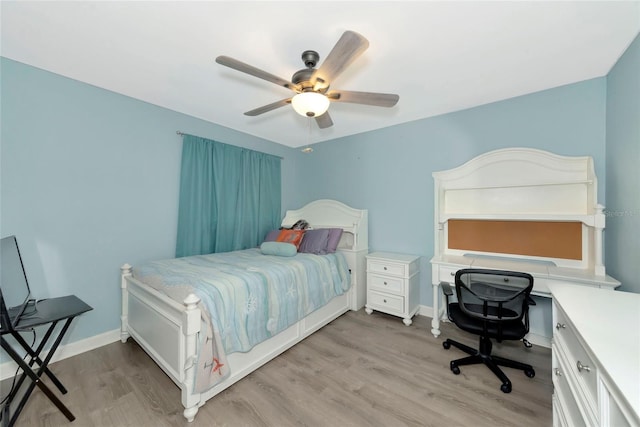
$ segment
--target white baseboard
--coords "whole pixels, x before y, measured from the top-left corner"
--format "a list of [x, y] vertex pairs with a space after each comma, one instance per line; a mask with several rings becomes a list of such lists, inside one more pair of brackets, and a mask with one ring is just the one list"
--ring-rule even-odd
[[[551, 348], [551, 339], [545, 336], [533, 333], [529, 333], [526, 338], [531, 344], [547, 348]], [[433, 308], [428, 306], [420, 305], [418, 313], [419, 315], [431, 318], [433, 318]]]
[[[65, 359], [94, 349], [114, 342], [120, 340], [120, 329], [116, 329], [101, 334], [60, 346], [52, 358], [51, 363]], [[18, 367], [16, 363], [12, 361], [8, 361], [0, 364], [0, 381], [13, 377]], [[46, 356], [46, 350], [41, 356], [43, 360]]]
[[433, 307], [421, 305], [419, 307], [418, 314], [422, 316], [433, 318]]

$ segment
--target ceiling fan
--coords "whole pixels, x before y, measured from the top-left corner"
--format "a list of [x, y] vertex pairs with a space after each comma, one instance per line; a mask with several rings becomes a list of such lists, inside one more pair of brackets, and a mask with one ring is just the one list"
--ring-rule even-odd
[[220, 64], [265, 80], [286, 88], [296, 93], [291, 97], [245, 112], [246, 116], [255, 116], [268, 112], [286, 105], [291, 104], [296, 112], [304, 116], [314, 118], [320, 128], [328, 128], [334, 124], [327, 110], [331, 102], [341, 102], [361, 104], [383, 107], [392, 107], [399, 101], [399, 96], [395, 94], [349, 91], [339, 90], [329, 90], [331, 83], [360, 55], [369, 47], [369, 41], [361, 35], [353, 31], [345, 31], [319, 68], [315, 68], [319, 60], [319, 55], [316, 51], [310, 50], [302, 52], [302, 59], [306, 67], [296, 72], [289, 81], [227, 56], [218, 56], [215, 61]]

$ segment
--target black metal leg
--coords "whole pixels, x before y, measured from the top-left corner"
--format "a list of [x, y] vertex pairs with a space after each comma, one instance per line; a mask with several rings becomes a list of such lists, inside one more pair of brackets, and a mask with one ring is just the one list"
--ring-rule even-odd
[[484, 362], [485, 364], [501, 381], [504, 384], [510, 383], [509, 379], [494, 361], [492, 358], [487, 358]]
[[[74, 421], [75, 417], [71, 412], [41, 380], [41, 376], [46, 373], [64, 394], [66, 390], [62, 385], [58, 379], [48, 369], [48, 365], [52, 357], [64, 336], [73, 318], [69, 317], [66, 321], [58, 335], [44, 360], [39, 359], [39, 355], [52, 333], [57, 323], [53, 322], [36, 350], [31, 349], [21, 336], [19, 341], [31, 357], [30, 363], [26, 363], [8, 343], [2, 338], [2, 347], [21, 368], [23, 372], [13, 392], [5, 403], [6, 415], [3, 411], [3, 422], [7, 422], [5, 417], [9, 415], [9, 406], [27, 376], [32, 380], [9, 421], [8, 426], [13, 426], [31, 394], [37, 385], [44, 393], [66, 417], [70, 421]], [[38, 363], [39, 367], [36, 373], [32, 368], [34, 362]], [[14, 337], [20, 334], [12, 333]]]
[[[35, 361], [41, 368], [44, 363], [39, 357], [39, 355], [44, 348], [56, 326], [58, 322], [54, 322], [48, 329], [36, 350], [33, 350], [19, 333], [13, 331], [11, 334], [14, 338], [23, 348], [27, 352], [30, 357], [29, 366], [33, 366]], [[44, 371], [51, 380], [64, 395], [68, 392], [62, 383], [58, 379], [46, 366]], [[21, 377], [20, 381], [16, 386], [17, 390], [22, 383], [24, 377]]]
[[466, 345], [456, 341], [449, 339], [445, 340], [451, 345], [471, 355], [474, 355], [478, 353], [478, 350]]
[[531, 365], [505, 358], [497, 356], [492, 356], [492, 358], [496, 364], [507, 367], [523, 370], [532, 370], [533, 368]]
[[15, 351], [5, 340], [4, 338], [1, 338], [1, 346], [14, 360], [20, 367], [23, 371], [23, 373], [30, 377], [33, 381], [23, 398], [9, 420], [9, 407], [11, 402], [9, 399], [5, 404], [6, 406], [3, 415], [3, 422], [8, 422], [8, 426], [10, 427], [14, 425], [23, 407], [36, 384], [40, 389], [65, 415], [69, 421], [73, 421], [75, 417], [57, 397], [46, 384], [43, 383], [35, 372], [31, 368]]

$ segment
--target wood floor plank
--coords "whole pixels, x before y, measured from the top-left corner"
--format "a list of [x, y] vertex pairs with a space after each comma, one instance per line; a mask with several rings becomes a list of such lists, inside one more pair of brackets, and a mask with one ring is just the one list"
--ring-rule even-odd
[[[375, 312], [371, 316], [360, 311], [347, 313], [211, 400], [201, 407], [193, 423], [187, 423], [183, 416], [179, 389], [131, 339], [125, 344], [117, 342], [53, 364], [51, 368], [70, 391], [61, 397], [78, 419], [72, 424], [36, 389], [18, 421], [17, 426], [85, 427], [134, 426], [166, 427], [173, 426], [385, 426], [550, 426], [552, 419], [551, 351], [541, 347], [525, 348], [520, 342], [506, 342], [494, 345], [494, 353], [532, 364], [537, 372], [535, 378], [527, 378], [522, 372], [506, 368], [505, 372], [513, 384], [513, 391], [506, 395], [499, 390], [500, 382], [484, 365], [462, 366], [460, 375], [454, 375], [449, 368], [449, 361], [465, 355], [455, 348], [444, 350], [442, 340], [451, 338], [475, 347], [478, 339], [448, 323], [442, 324], [442, 336], [436, 339], [430, 334], [430, 318], [417, 316], [408, 328], [398, 318]], [[2, 385], [3, 394], [7, 387], [6, 380]]]

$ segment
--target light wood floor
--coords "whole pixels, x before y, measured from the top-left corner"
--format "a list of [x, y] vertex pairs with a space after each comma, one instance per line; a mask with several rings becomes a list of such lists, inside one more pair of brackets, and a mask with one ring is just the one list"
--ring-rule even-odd
[[444, 324], [439, 339], [430, 335], [430, 318], [417, 316], [410, 327], [405, 327], [400, 319], [375, 312], [371, 316], [359, 311], [346, 314], [206, 403], [199, 411], [194, 422], [189, 425], [183, 417], [179, 389], [131, 339], [125, 344], [117, 342], [53, 364], [51, 368], [70, 391], [61, 398], [78, 418], [72, 424], [36, 389], [18, 421], [17, 426], [194, 426], [519, 426], [551, 426], [551, 351], [538, 346], [528, 350], [519, 342], [494, 345], [494, 353], [531, 363], [537, 372], [535, 378], [529, 379], [522, 372], [506, 368], [505, 372], [514, 384], [511, 394], [501, 393], [499, 380], [483, 365], [461, 367], [461, 375], [455, 376], [449, 369], [449, 360], [465, 356], [457, 349], [444, 350], [441, 343], [446, 336], [476, 347], [478, 338], [460, 331], [450, 324]]

